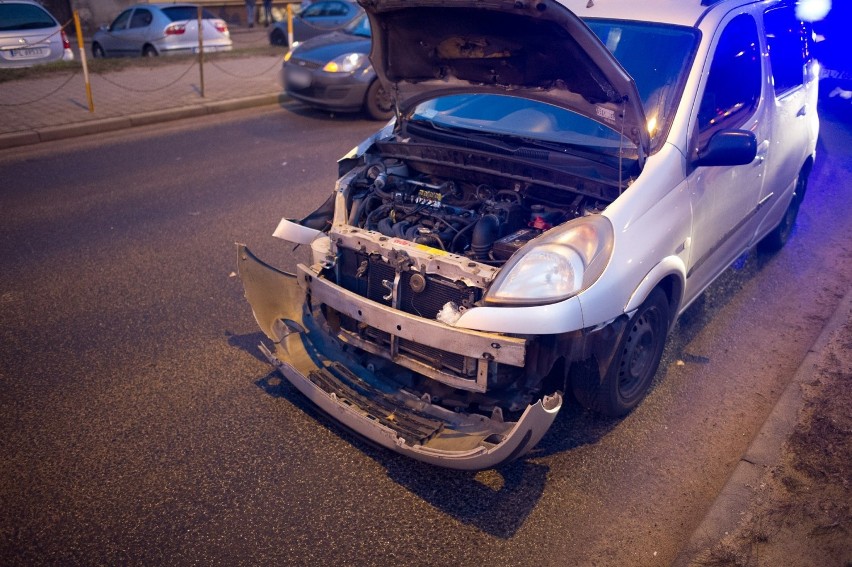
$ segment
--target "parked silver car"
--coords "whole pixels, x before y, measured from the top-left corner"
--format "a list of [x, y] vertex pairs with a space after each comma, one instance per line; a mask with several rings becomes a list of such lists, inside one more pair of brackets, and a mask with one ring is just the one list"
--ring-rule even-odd
[[74, 58], [67, 36], [58, 21], [40, 5], [30, 0], [0, 0], [0, 68], [28, 67], [33, 65], [63, 60], [68, 61]]
[[276, 370], [332, 419], [376, 444], [427, 463], [464, 470], [490, 468], [524, 455], [544, 436], [568, 397], [607, 416], [625, 416], [651, 391], [667, 338], [680, 314], [745, 251], [754, 246], [772, 253], [790, 239], [816, 155], [818, 70], [811, 51], [811, 32], [788, 0], [607, 0], [601, 1], [359, 0], [371, 21], [373, 68], [395, 105], [394, 119], [338, 161], [339, 178], [323, 204], [302, 219], [283, 218], [273, 234], [285, 251], [300, 243], [311, 248], [299, 263], [274, 268], [238, 245], [239, 273], [255, 319], [269, 341], [259, 347]]
[[[101, 27], [94, 35], [91, 49], [94, 57], [120, 56], [154, 56], [170, 54], [189, 54], [198, 52], [199, 41], [198, 34], [198, 6], [193, 4], [163, 4], [142, 4], [133, 6], [125, 10], [108, 26]], [[226, 23], [205, 8], [202, 12], [202, 32], [203, 48], [205, 52], [228, 51], [232, 50], [232, 40]]]

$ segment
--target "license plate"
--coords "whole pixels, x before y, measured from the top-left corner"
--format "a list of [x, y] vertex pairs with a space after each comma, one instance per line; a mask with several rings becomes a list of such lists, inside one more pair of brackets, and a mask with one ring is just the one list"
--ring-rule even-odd
[[15, 49], [11, 50], [11, 58], [24, 59], [43, 57], [47, 55], [49, 49], [42, 47], [33, 47], [29, 48], [23, 48]]
[[286, 77], [287, 84], [294, 88], [305, 88], [310, 86], [312, 80], [311, 75], [309, 72], [303, 69], [296, 67], [288, 70]]

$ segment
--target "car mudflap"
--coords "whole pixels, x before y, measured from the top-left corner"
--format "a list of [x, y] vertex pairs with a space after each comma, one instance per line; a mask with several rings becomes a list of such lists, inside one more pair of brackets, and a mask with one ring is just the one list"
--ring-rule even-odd
[[360, 365], [330, 337], [323, 333], [306, 307], [305, 294], [294, 276], [268, 265], [253, 255], [246, 246], [238, 243], [238, 265], [246, 296], [262, 331], [274, 342], [274, 352], [261, 343], [260, 348], [272, 365], [294, 386], [324, 412], [354, 432], [379, 445], [420, 461], [451, 469], [476, 470], [491, 468], [518, 458], [534, 447], [547, 431], [561, 408], [562, 398], [559, 393], [547, 396], [528, 406], [516, 422], [504, 421], [501, 412], [494, 411], [491, 416], [453, 411], [431, 403], [428, 397], [419, 397]]

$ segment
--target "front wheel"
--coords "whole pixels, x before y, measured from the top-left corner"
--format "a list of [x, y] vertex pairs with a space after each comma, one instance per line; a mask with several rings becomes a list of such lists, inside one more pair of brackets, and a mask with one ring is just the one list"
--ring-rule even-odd
[[374, 120], [389, 120], [393, 114], [393, 103], [390, 95], [383, 87], [378, 79], [375, 79], [368, 89], [365, 99], [365, 109], [370, 118]]
[[271, 32], [269, 37], [271, 45], [282, 46], [288, 46], [288, 37], [281, 29], [277, 28]]
[[92, 52], [93, 58], [105, 58], [105, 52], [102, 46], [98, 43], [92, 43]]
[[650, 295], [627, 324], [620, 337], [614, 357], [604, 376], [598, 380], [597, 373], [585, 374], [573, 382], [574, 394], [582, 404], [605, 415], [617, 417], [624, 416], [636, 407], [648, 392], [659, 365], [667, 336], [669, 321], [669, 305], [667, 297], [661, 289], [657, 288]]

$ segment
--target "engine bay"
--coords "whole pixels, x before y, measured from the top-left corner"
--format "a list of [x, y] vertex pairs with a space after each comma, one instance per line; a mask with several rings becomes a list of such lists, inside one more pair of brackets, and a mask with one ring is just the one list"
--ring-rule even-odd
[[589, 190], [560, 188], [527, 182], [508, 176], [467, 171], [432, 171], [428, 164], [394, 158], [384, 158], [362, 168], [349, 183], [348, 216], [347, 224], [466, 257], [477, 262], [498, 267], [502, 265], [524, 244], [553, 227], [575, 218], [601, 212], [609, 201], [601, 196], [608, 191], [596, 187], [591, 195]]

